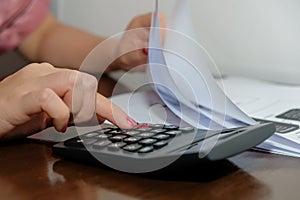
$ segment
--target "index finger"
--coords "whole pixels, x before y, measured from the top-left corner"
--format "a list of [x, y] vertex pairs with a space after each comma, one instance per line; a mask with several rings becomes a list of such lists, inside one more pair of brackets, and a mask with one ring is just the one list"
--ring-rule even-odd
[[96, 105], [96, 114], [102, 118], [104, 118], [108, 120], [119, 127], [123, 129], [128, 129], [132, 128], [138, 124], [131, 118], [120, 108], [114, 104], [109, 100], [103, 96], [98, 93], [97, 92]]

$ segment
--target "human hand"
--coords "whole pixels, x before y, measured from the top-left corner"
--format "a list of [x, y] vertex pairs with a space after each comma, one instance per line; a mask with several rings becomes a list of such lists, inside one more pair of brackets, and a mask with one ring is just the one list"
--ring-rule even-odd
[[[111, 64], [110, 68], [108, 71], [116, 69], [120, 69], [128, 71], [136, 67], [147, 63], [148, 53], [148, 46], [150, 29], [152, 16], [152, 12], [147, 14], [141, 15], [136, 17], [130, 22], [125, 31], [122, 38], [119, 43], [117, 47], [117, 51], [116, 55], [122, 55], [120, 56], [115, 56], [119, 58], [115, 62]], [[166, 23], [165, 16], [162, 14], [160, 14], [160, 22], [161, 28], [166, 28]], [[162, 37], [164, 40], [164, 33], [162, 30]]]
[[29, 65], [0, 82], [0, 139], [9, 139], [17, 137], [25, 136], [43, 129], [52, 124], [59, 132], [65, 132], [70, 119], [70, 112], [73, 115], [76, 123], [80, 123], [90, 120], [96, 112], [98, 120], [102, 123], [106, 119], [107, 119], [121, 128], [131, 128], [137, 123], [125, 114], [120, 108], [113, 104], [103, 96], [96, 92], [98, 84], [97, 80], [93, 76], [73, 70], [55, 68], [51, 65], [46, 63], [34, 64]]

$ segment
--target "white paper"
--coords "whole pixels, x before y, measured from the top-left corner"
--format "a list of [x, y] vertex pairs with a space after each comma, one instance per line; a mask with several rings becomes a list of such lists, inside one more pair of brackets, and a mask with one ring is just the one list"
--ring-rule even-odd
[[247, 125], [252, 125], [257, 123], [235, 106], [231, 101], [223, 92], [216, 83], [209, 70], [209, 65], [213, 63], [207, 53], [194, 39], [195, 34], [193, 28], [187, 1], [177, 0], [173, 16], [173, 20], [167, 30], [164, 30], [167, 38], [163, 46], [161, 39], [161, 33], [158, 14], [158, 5], [159, 1], [155, 0], [155, 7], [150, 34], [149, 49], [149, 63], [151, 76], [157, 92], [165, 104], [179, 117], [186, 122], [198, 128], [209, 130], [216, 130], [239, 127]]
[[280, 118], [278, 116], [292, 109], [300, 109], [300, 86], [292, 86], [279, 84], [240, 77], [227, 77], [227, 78], [219, 81], [225, 86], [225, 90], [228, 96], [237, 104], [251, 116], [269, 121], [288, 124], [291, 125], [296, 126], [296, 128], [283, 134], [283, 133], [276, 132], [273, 136], [258, 147], [271, 152], [280, 154], [300, 157], [300, 121]]
[[64, 133], [63, 133], [56, 131], [54, 127], [51, 127], [44, 130], [28, 137], [28, 138], [38, 140], [52, 142], [63, 142], [74, 137], [85, 134], [92, 131], [98, 130], [102, 127], [96, 126], [92, 126], [80, 127], [70, 126], [72, 127], [68, 127], [67, 131]]

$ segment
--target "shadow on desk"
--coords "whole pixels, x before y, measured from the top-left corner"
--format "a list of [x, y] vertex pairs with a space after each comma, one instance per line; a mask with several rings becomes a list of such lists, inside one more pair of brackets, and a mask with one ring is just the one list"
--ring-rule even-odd
[[[141, 177], [146, 179], [159, 180], [171, 181], [182, 182], [188, 181], [189, 182], [208, 182], [216, 180], [229, 175], [239, 170], [240, 169], [227, 160], [222, 160], [222, 161], [206, 163], [200, 162], [194, 162], [193, 165], [181, 165], [179, 166], [176, 164], [171, 165], [158, 171], [141, 174], [136, 174], [124, 173], [131, 176]], [[86, 165], [92, 167], [100, 169], [98, 170], [103, 170], [110, 171], [110, 173], [122, 173], [124, 172], [119, 172], [114, 170], [100, 163], [98, 164], [90, 163]], [[59, 166], [68, 163], [72, 163], [75, 161], [69, 160], [61, 160], [55, 163], [55, 170]], [[85, 165], [87, 163], [80, 163]]]
[[[101, 165], [84, 165], [84, 170], [82, 170], [83, 164], [62, 160], [55, 163], [54, 170], [65, 177], [67, 182], [81, 182], [83, 179], [86, 184], [93, 186], [97, 185], [97, 190], [100, 188], [116, 192], [122, 195], [122, 199], [128, 199], [124, 197], [131, 197], [141, 199], [225, 199], [255, 199], [258, 197], [264, 196], [269, 193], [268, 188], [247, 173], [243, 171], [227, 160], [206, 164], [200, 163], [192, 166], [170, 167], [160, 171], [146, 174], [129, 174], [115, 171]], [[79, 172], [74, 174], [74, 171]]]
[[24, 140], [4, 146], [0, 146], [0, 195], [1, 199], [65, 199], [79, 200], [107, 199], [111, 200], [128, 199], [173, 199], [171, 200], [183, 199], [259, 199], [270, 196], [270, 188], [243, 170], [237, 167], [229, 161], [223, 161], [204, 166], [199, 164], [175, 170], [173, 169], [158, 172], [145, 175], [138, 175], [128, 174], [112, 170], [103, 166], [90, 165], [63, 160], [53, 155], [51, 145], [38, 143], [32, 141]]

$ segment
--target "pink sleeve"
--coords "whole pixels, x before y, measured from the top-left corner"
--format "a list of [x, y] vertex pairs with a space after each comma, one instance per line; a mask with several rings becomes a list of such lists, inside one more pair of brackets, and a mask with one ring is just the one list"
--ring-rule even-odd
[[12, 50], [18, 46], [22, 41], [27, 36], [33, 31], [42, 23], [45, 18], [47, 14], [50, 0], [1, 0], [0, 15], [0, 54], [1, 54], [7, 51]]

